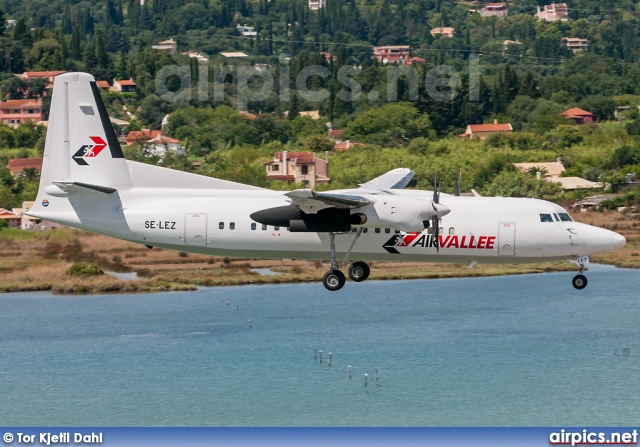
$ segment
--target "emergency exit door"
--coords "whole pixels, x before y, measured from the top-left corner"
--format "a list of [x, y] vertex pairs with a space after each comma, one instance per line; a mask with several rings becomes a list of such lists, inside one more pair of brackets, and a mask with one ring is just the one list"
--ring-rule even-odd
[[195, 246], [207, 246], [207, 214], [187, 214], [185, 221], [185, 241], [186, 245]]
[[515, 223], [500, 223], [498, 233], [498, 254], [501, 256], [514, 256], [516, 248], [515, 245], [516, 227]]

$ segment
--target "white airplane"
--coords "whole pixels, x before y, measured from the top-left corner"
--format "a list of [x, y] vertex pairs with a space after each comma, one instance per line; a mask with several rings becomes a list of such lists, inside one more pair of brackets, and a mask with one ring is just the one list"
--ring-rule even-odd
[[522, 198], [462, 197], [435, 192], [403, 189], [415, 174], [410, 169], [395, 169], [354, 189], [317, 192], [306, 189], [281, 192], [125, 160], [93, 77], [84, 73], [67, 73], [55, 78], [38, 198], [28, 214], [35, 217], [145, 245], [208, 255], [254, 258], [330, 259], [331, 265], [323, 280], [324, 287], [332, 291], [342, 289], [346, 277], [341, 271], [349, 257], [359, 260], [348, 267], [349, 277], [356, 282], [367, 280], [371, 269], [361, 260], [390, 261], [511, 264], [566, 260], [576, 262], [581, 268], [572, 285], [580, 290], [588, 285], [583, 270], [591, 255], [611, 251], [626, 244], [625, 238], [614, 232], [573, 221], [565, 209], [551, 202]]

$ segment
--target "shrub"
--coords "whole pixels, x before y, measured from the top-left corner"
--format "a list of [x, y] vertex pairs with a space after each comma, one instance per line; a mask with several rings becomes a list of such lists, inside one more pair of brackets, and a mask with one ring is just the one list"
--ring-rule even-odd
[[74, 276], [94, 276], [103, 275], [104, 273], [100, 268], [96, 266], [83, 263], [75, 263], [68, 269], [67, 274]]

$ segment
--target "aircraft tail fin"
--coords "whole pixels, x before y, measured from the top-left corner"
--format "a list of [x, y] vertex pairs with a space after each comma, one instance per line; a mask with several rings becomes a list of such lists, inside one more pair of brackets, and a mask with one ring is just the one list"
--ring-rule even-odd
[[79, 184], [100, 185], [108, 188], [131, 187], [131, 180], [125, 159], [94, 78], [87, 73], [68, 73], [55, 77], [45, 148], [40, 188], [55, 192], [56, 185], [74, 183]]

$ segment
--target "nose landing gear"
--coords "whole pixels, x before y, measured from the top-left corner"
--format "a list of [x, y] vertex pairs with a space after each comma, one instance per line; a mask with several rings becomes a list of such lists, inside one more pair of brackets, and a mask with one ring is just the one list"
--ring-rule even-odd
[[574, 288], [580, 290], [584, 289], [587, 285], [588, 281], [586, 277], [583, 273], [585, 265], [585, 264], [581, 263], [579, 272], [572, 280], [572, 284]]

